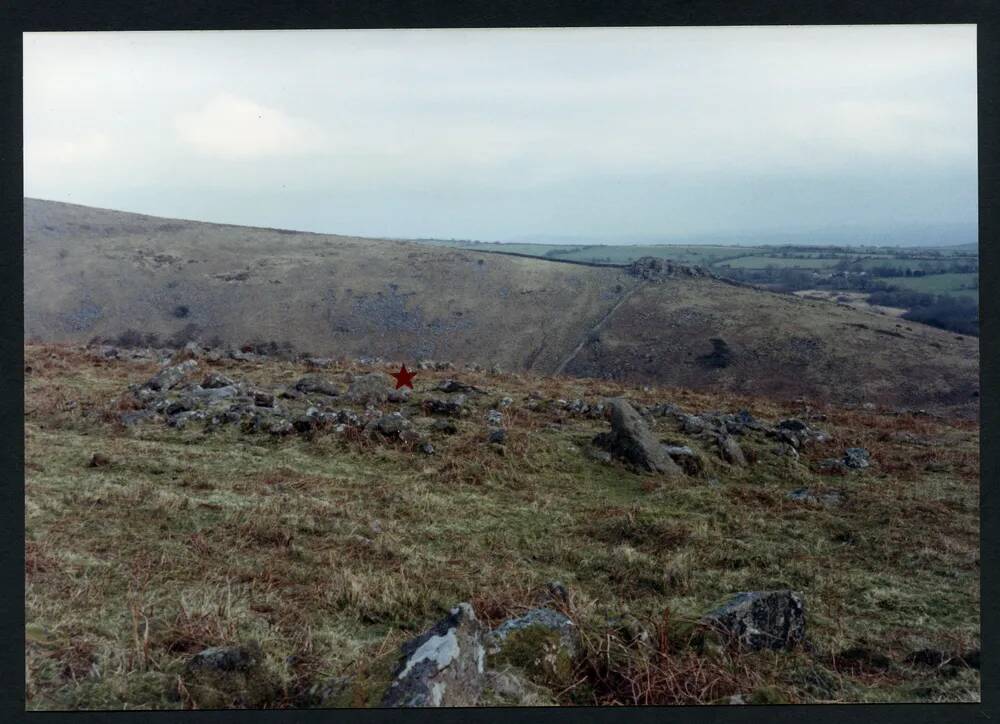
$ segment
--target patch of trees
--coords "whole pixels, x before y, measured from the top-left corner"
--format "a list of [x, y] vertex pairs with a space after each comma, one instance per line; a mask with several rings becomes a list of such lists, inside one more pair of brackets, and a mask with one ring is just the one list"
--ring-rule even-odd
[[720, 338], [711, 338], [712, 352], [697, 358], [705, 367], [721, 369], [729, 366], [732, 361], [732, 352], [725, 340]]
[[978, 300], [964, 296], [943, 294], [937, 295], [904, 289], [893, 286], [890, 278], [851, 274], [828, 277], [815, 276], [809, 271], [771, 267], [766, 269], [736, 269], [715, 267], [718, 273], [733, 280], [767, 287], [775, 291], [790, 292], [807, 289], [828, 289], [834, 291], [856, 291], [868, 294], [868, 302], [873, 305], [901, 308], [906, 310], [902, 318], [962, 334], [979, 335]]
[[872, 291], [890, 288], [886, 284], [867, 275], [840, 275], [831, 277], [815, 276], [813, 272], [800, 269], [770, 267], [763, 269], [749, 269], [721, 267], [712, 267], [714, 271], [720, 276], [736, 281], [768, 287], [778, 292], [791, 292], [807, 289], [827, 289], [843, 291]]
[[951, 264], [938, 264], [928, 267], [921, 267], [882, 265], [875, 266], [868, 270], [869, 275], [879, 277], [922, 277], [935, 274], [956, 273], [978, 273], [978, 265], [973, 263], [953, 263]]
[[566, 247], [556, 248], [546, 251], [543, 256], [551, 258], [565, 256], [585, 250], [592, 247], [584, 246], [568, 246]]
[[906, 290], [893, 290], [873, 293], [867, 298], [870, 304], [908, 309], [901, 318], [922, 323], [962, 334], [979, 336], [979, 313], [977, 300], [966, 297], [947, 295], [934, 295]]

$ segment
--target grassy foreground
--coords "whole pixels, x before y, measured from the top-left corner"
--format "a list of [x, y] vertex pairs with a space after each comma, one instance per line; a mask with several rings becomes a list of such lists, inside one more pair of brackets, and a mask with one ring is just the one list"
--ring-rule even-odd
[[[436, 454], [427, 456], [396, 444], [332, 433], [278, 440], [229, 427], [206, 434], [198, 423], [177, 431], [158, 422], [125, 429], [116, 420], [117, 399], [130, 383], [143, 382], [158, 368], [154, 364], [99, 359], [80, 347], [26, 346], [26, 669], [29, 709], [184, 708], [183, 662], [206, 646], [257, 641], [287, 692], [268, 706], [297, 706], [308, 687], [337, 676], [353, 677], [342, 706], [376, 706], [401, 642], [422, 631], [460, 600], [491, 624], [527, 609], [545, 582], [560, 579], [571, 592], [571, 612], [586, 642], [573, 682], [550, 690], [558, 704], [680, 704], [725, 702], [737, 693], [748, 703], [800, 702], [979, 701], [979, 671], [967, 666], [932, 666], [906, 660], [915, 651], [967, 652], [979, 647], [979, 440], [977, 423], [863, 409], [848, 410], [655, 388], [636, 388], [603, 381], [455, 371], [421, 371], [415, 381], [417, 401], [446, 376], [486, 388], [454, 435], [431, 434]], [[624, 395], [640, 404], [672, 402], [691, 412], [748, 410], [765, 421], [807, 414], [834, 439], [804, 450], [799, 460], [773, 454], [773, 442], [740, 440], [753, 465], [729, 467], [706, 442], [683, 435], [668, 418], [657, 419], [656, 436], [700, 452], [706, 471], [678, 482], [642, 475], [588, 456], [589, 441], [608, 424], [544, 404], [529, 410], [531, 394], [546, 400]], [[692, 622], [737, 591], [787, 588], [804, 594], [811, 650], [732, 655], [687, 647]], [[269, 360], [260, 363], [228, 361], [200, 366], [263, 385], [289, 384], [307, 371], [300, 363]], [[853, 446], [867, 447], [876, 465], [843, 477], [822, 473], [815, 463]], [[503, 451], [487, 443], [484, 413], [504, 395], [514, 400], [503, 412], [509, 435]], [[826, 507], [789, 500], [786, 493], [800, 487], [843, 492], [843, 505]], [[624, 617], [650, 632], [652, 645], [629, 643], [619, 624]], [[369, 371], [346, 362], [323, 375], [335, 380], [346, 371]], [[88, 467], [92, 453], [107, 455], [110, 465]]]

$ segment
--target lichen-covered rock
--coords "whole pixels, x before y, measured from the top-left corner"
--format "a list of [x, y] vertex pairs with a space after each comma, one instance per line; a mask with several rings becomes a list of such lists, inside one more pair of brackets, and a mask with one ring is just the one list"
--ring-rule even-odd
[[275, 397], [273, 393], [264, 390], [254, 389], [252, 393], [253, 404], [262, 407], [273, 407], [275, 403]]
[[805, 640], [805, 608], [801, 594], [789, 590], [741, 592], [721, 607], [703, 616], [702, 623], [708, 628], [724, 636], [727, 642], [752, 650], [768, 649], [777, 650], [793, 648]]
[[188, 410], [172, 415], [167, 418], [167, 422], [168, 426], [180, 429], [186, 427], [187, 423], [193, 421], [199, 421], [205, 419], [206, 416], [204, 412], [199, 410]]
[[280, 695], [280, 680], [266, 668], [260, 647], [253, 641], [245, 646], [217, 647], [206, 649], [195, 655], [187, 662], [182, 677], [183, 688], [196, 706], [203, 709], [228, 708], [261, 708], [273, 703]]
[[733, 434], [743, 434], [748, 430], [759, 430], [763, 429], [763, 425], [754, 418], [754, 416], [746, 410], [740, 410], [726, 421], [727, 430]]
[[201, 387], [205, 389], [215, 389], [233, 386], [234, 388], [236, 384], [234, 380], [218, 372], [212, 371], [207, 374], [201, 383]]
[[574, 662], [579, 650], [579, 635], [573, 622], [565, 615], [550, 608], [536, 608], [517, 618], [509, 619], [488, 634], [485, 639], [491, 665], [507, 664], [520, 668], [534, 679], [553, 684], [567, 684], [572, 681]]
[[333, 413], [321, 413], [321, 418], [332, 418], [330, 421], [350, 427], [361, 427], [362, 421], [358, 414], [350, 410], [343, 409]]
[[239, 393], [235, 385], [228, 385], [219, 387], [205, 388], [202, 386], [196, 386], [190, 390], [189, 394], [198, 399], [209, 403], [234, 397]]
[[672, 403], [663, 403], [647, 407], [644, 411], [644, 413], [652, 417], [659, 417], [676, 416], [679, 411], [678, 407]]
[[483, 629], [469, 603], [461, 603], [428, 631], [403, 645], [401, 661], [393, 674], [393, 680], [381, 701], [384, 707], [473, 706], [477, 704], [483, 688], [485, 669], [485, 649], [483, 643]]
[[464, 394], [460, 394], [447, 398], [429, 398], [424, 401], [422, 406], [425, 412], [432, 415], [459, 416], [467, 413], [465, 406], [467, 399]]
[[625, 267], [625, 273], [647, 281], [656, 283], [668, 278], [679, 276], [701, 277], [711, 275], [703, 268], [696, 265], [679, 264], [673, 261], [657, 257], [645, 256], [633, 261]]
[[340, 387], [316, 375], [306, 375], [301, 378], [295, 383], [294, 388], [299, 391], [305, 393], [316, 393], [331, 396], [336, 396], [340, 395], [341, 391]]
[[331, 358], [310, 357], [305, 359], [304, 362], [308, 368], [323, 369], [334, 366], [335, 360]]
[[718, 438], [718, 446], [721, 457], [729, 464], [740, 467], [746, 466], [747, 461], [742, 449], [734, 437], [727, 435], [723, 435]]
[[187, 395], [176, 399], [165, 399], [155, 405], [154, 409], [161, 411], [168, 416], [176, 415], [176, 414], [189, 411], [197, 407], [197, 401]]
[[505, 666], [498, 670], [488, 670], [484, 677], [483, 690], [480, 699], [479, 706], [554, 706], [558, 705], [551, 691], [529, 680], [526, 675], [515, 667]]
[[161, 370], [147, 381], [143, 386], [153, 390], [162, 391], [171, 389], [179, 384], [185, 379], [187, 375], [198, 367], [198, 363], [194, 360], [190, 359], [179, 364], [167, 367]]
[[291, 434], [295, 432], [295, 427], [288, 419], [278, 418], [270, 422], [267, 428], [268, 433], [277, 437], [283, 437]]
[[687, 434], [695, 435], [704, 432], [709, 425], [702, 417], [683, 413], [679, 413], [677, 416], [681, 431]]
[[394, 412], [380, 417], [371, 423], [371, 429], [387, 437], [398, 438], [405, 431], [411, 429], [411, 423], [398, 412]]
[[863, 448], [848, 448], [845, 452], [843, 460], [846, 467], [854, 469], [862, 469], [870, 466], [870, 456], [868, 451]]
[[364, 405], [385, 403], [393, 389], [393, 383], [389, 376], [380, 372], [373, 372], [367, 374], [355, 376], [348, 386], [346, 397], [351, 403]]
[[398, 389], [390, 389], [387, 394], [387, 401], [393, 403], [403, 403], [408, 401], [412, 393], [411, 388], [403, 387]]
[[437, 389], [446, 393], [454, 393], [458, 392], [467, 393], [476, 389], [472, 385], [448, 378], [443, 380], [438, 384]]
[[782, 442], [791, 445], [796, 448], [800, 448], [810, 443], [823, 442], [829, 439], [829, 435], [823, 431], [810, 427], [800, 420], [795, 418], [780, 420], [773, 430], [769, 430], [768, 434]]
[[143, 386], [134, 385], [130, 386], [130, 390], [136, 399], [142, 404], [147, 405], [156, 401], [159, 397], [159, 393], [151, 388]]
[[609, 401], [607, 406], [611, 427], [610, 433], [601, 433], [594, 439], [594, 443], [642, 471], [662, 473], [672, 476], [681, 476], [683, 472], [664, 450], [662, 445], [657, 441], [637, 411], [623, 398], [616, 398]]
[[664, 446], [664, 450], [671, 458], [676, 463], [683, 469], [686, 474], [693, 476], [699, 475], [704, 469], [704, 461], [700, 455], [688, 446]]

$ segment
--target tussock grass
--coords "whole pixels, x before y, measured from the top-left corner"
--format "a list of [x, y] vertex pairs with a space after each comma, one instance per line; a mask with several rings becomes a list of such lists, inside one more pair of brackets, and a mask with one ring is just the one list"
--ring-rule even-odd
[[[561, 580], [572, 593], [566, 612], [576, 620], [585, 644], [574, 683], [552, 693], [563, 704], [683, 704], [720, 702], [738, 694], [747, 702], [970, 701], [979, 698], [978, 670], [943, 670], [904, 663], [907, 653], [927, 647], [953, 653], [979, 647], [978, 430], [964, 421], [666, 389], [648, 389], [611, 382], [448, 371], [421, 371], [415, 400], [448, 376], [486, 388], [454, 435], [430, 433], [437, 454], [428, 457], [394, 443], [324, 434], [278, 441], [225, 428], [206, 435], [196, 425], [180, 431], [155, 424], [126, 429], [114, 423], [127, 384], [146, 380], [156, 366], [100, 360], [77, 348], [30, 344], [26, 349], [26, 539], [27, 695], [29, 708], [181, 708], [192, 704], [184, 691], [183, 664], [190, 655], [208, 646], [257, 641], [284, 688], [273, 707], [300, 706], [311, 686], [342, 675], [356, 681], [341, 705], [376, 705], [402, 641], [424, 629], [458, 601], [470, 600], [488, 625], [530, 609], [547, 580]], [[764, 419], [821, 414], [834, 442], [805, 449], [799, 461], [773, 456], [773, 440], [744, 439], [758, 462], [744, 470], [727, 466], [707, 442], [682, 435], [668, 418], [655, 419], [654, 434], [697, 448], [708, 462], [704, 475], [668, 482], [588, 457], [589, 440], [607, 423], [556, 409], [529, 410], [532, 392], [548, 399], [588, 399], [623, 394], [645, 404], [671, 401], [690, 411], [747, 409]], [[697, 638], [694, 622], [736, 591], [782, 588], [803, 592], [812, 649], [782, 654], [721, 651]], [[262, 384], [285, 384], [308, 370], [296, 362], [270, 361], [258, 364], [220, 363], [214, 369]], [[821, 475], [815, 463], [855, 445], [869, 448], [877, 465], [845, 476]], [[504, 394], [515, 400], [503, 413], [509, 436], [502, 450], [486, 442], [485, 412]], [[843, 505], [826, 507], [793, 502], [785, 494], [802, 487], [844, 493]], [[611, 621], [633, 617], [648, 635], [636, 641]], [[326, 375], [335, 380], [364, 369], [348, 363]], [[108, 466], [86, 467], [94, 451], [109, 456]], [[876, 665], [861, 649], [887, 657], [890, 666]]]

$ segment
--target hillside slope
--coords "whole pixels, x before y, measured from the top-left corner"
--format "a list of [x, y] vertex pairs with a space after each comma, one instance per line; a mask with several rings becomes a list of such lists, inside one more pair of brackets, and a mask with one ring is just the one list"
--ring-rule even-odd
[[747, 391], [787, 397], [800, 395], [844, 401], [974, 411], [978, 384], [978, 342], [938, 330], [824, 303], [777, 295], [704, 277], [680, 275], [648, 280], [619, 267], [594, 267], [411, 243], [173, 220], [25, 198], [25, 334], [28, 339], [77, 342], [118, 335], [129, 328], [166, 337], [188, 327], [202, 339], [237, 345], [251, 340], [289, 342], [295, 349], [322, 355], [375, 355], [397, 360], [426, 358], [499, 365], [507, 369]]
[[[562, 608], [584, 641], [578, 658], [552, 656], [549, 638], [529, 638], [500, 658], [486, 657], [487, 670], [523, 665], [528, 681], [504, 687], [505, 697], [476, 703], [598, 705], [746, 703], [953, 702], [980, 700], [979, 432], [974, 422], [654, 386], [639, 388], [611, 381], [462, 370], [423, 370], [401, 395], [391, 388], [393, 364], [337, 363], [318, 372], [302, 362], [266, 357], [238, 360], [197, 354], [155, 392], [143, 383], [166, 379], [155, 355], [66, 345], [25, 345], [25, 692], [27, 708], [52, 710], [379, 706], [405, 642], [427, 630], [458, 602], [468, 602], [490, 630], [538, 605], [538, 595], [559, 580], [567, 594]], [[803, 602], [808, 646], [779, 651], [724, 650], [696, 633], [701, 616], [741, 591], [795, 590]], [[614, 397], [627, 397], [645, 428], [645, 442], [682, 466], [682, 474], [643, 473], [600, 442], [615, 425], [603, 416]], [[189, 663], [208, 647], [246, 645], [259, 644], [257, 685], [238, 670], [218, 693], [203, 689]], [[288, 394], [319, 375], [338, 395], [317, 389]], [[539, 660], [563, 662], [563, 667], [539, 670]]]

